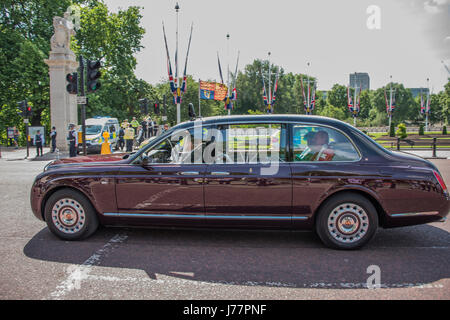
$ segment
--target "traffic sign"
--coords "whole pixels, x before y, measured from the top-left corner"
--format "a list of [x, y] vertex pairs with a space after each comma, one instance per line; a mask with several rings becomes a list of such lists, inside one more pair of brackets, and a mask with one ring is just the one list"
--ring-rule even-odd
[[77, 96], [77, 104], [84, 105], [86, 104], [86, 96]]

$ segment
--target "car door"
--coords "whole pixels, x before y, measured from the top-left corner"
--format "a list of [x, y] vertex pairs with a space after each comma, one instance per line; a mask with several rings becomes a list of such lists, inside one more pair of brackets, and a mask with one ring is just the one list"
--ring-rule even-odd
[[323, 196], [329, 192], [341, 182], [344, 183], [345, 179], [359, 176], [358, 167], [357, 163], [360, 159], [360, 155], [355, 147], [348, 138], [342, 132], [330, 127], [298, 123], [290, 124], [290, 131], [292, 151], [292, 160], [291, 165], [293, 189], [293, 224], [294, 228], [300, 228], [312, 225], [312, 216]]
[[292, 188], [290, 167], [286, 160], [286, 125], [280, 124], [258, 123], [260, 124], [242, 124], [218, 125], [217, 130], [220, 137], [216, 139], [217, 145], [221, 145], [222, 150], [217, 150], [216, 161], [207, 165], [205, 180], [205, 206], [208, 224], [232, 227], [240, 227], [289, 228], [291, 224], [292, 202]]
[[138, 219], [143, 223], [154, 225], [198, 225], [204, 223], [204, 208], [203, 181], [205, 174], [206, 165], [191, 156], [195, 153], [195, 147], [202, 149], [201, 140], [199, 145], [193, 139], [192, 131], [183, 130], [183, 132], [166, 138], [147, 150], [133, 163], [121, 170], [120, 176], [117, 180], [116, 187], [118, 210], [121, 217], [129, 222]]

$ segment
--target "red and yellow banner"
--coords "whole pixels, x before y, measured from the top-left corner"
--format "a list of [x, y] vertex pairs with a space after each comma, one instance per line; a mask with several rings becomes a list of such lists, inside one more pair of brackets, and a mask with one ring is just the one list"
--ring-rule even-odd
[[219, 83], [214, 82], [200, 81], [200, 97], [201, 99], [222, 101], [226, 98], [228, 91], [228, 89], [226, 85]]

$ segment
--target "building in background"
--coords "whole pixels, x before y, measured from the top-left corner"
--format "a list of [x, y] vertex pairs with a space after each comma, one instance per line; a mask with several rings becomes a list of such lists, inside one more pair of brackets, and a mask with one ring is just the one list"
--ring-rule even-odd
[[429, 89], [427, 88], [407, 88], [411, 91], [413, 98], [415, 98], [420, 95], [421, 92], [423, 95], [427, 95], [429, 91]]
[[355, 72], [355, 73], [349, 75], [349, 79], [350, 87], [362, 87], [362, 90], [370, 90], [370, 78], [368, 73], [359, 73]]

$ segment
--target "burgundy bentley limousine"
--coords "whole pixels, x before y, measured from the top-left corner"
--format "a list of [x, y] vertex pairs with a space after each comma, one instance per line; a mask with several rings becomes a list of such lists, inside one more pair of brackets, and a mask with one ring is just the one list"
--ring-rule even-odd
[[325, 246], [341, 249], [355, 249], [361, 247], [374, 237], [378, 227], [388, 228], [420, 224], [444, 220], [450, 209], [450, 197], [446, 186], [437, 168], [430, 162], [418, 157], [386, 150], [362, 132], [343, 122], [323, 117], [291, 115], [235, 116], [206, 118], [179, 124], [151, 141], [136, 153], [81, 157], [59, 160], [49, 163], [36, 178], [31, 191], [31, 205], [34, 215], [47, 223], [49, 229], [60, 238], [68, 240], [84, 239], [93, 234], [99, 225], [122, 226], [294, 229], [306, 229], [315, 230]]

